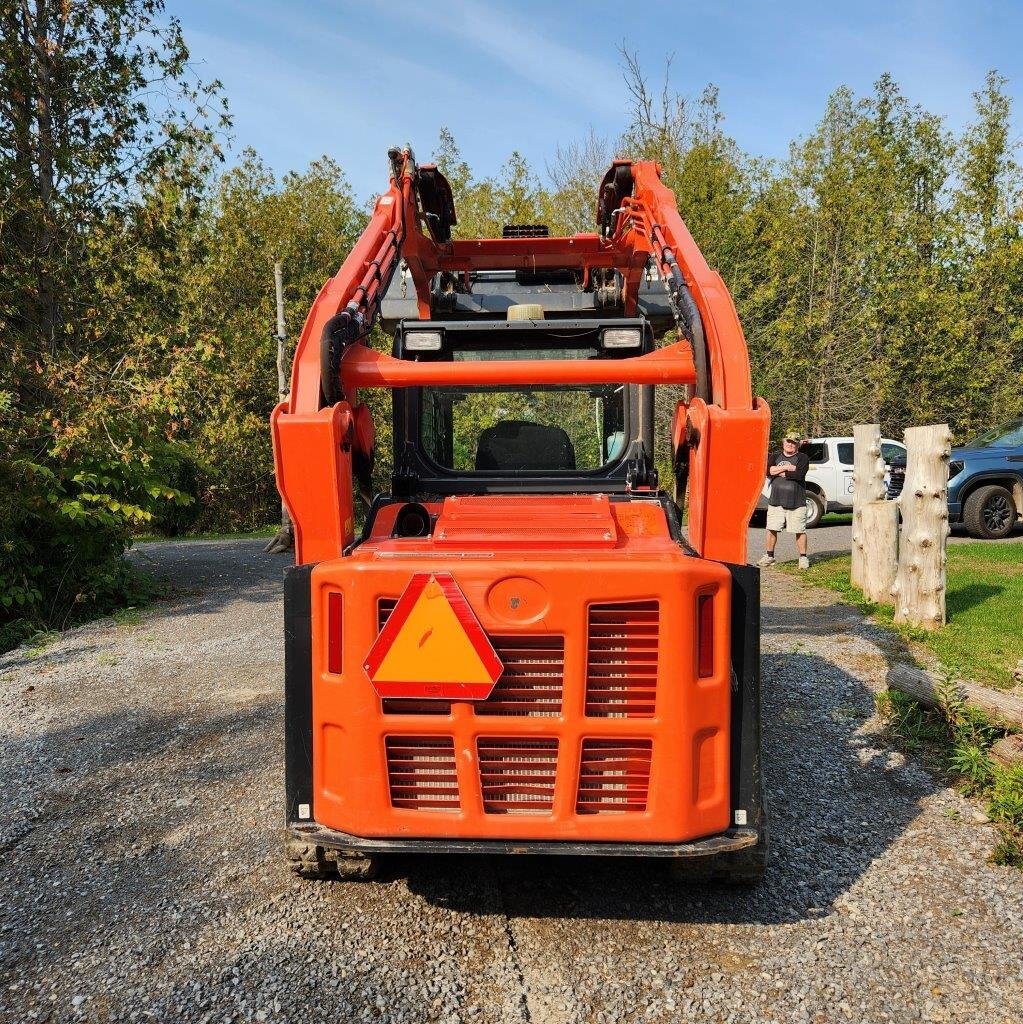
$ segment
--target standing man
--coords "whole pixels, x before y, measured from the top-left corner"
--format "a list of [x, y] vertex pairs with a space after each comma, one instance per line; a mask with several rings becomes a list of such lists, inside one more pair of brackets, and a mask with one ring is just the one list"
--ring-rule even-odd
[[768, 462], [768, 473], [771, 485], [767, 515], [766, 552], [759, 562], [761, 566], [775, 565], [775, 550], [779, 532], [785, 530], [795, 535], [800, 569], [808, 569], [806, 528], [807, 516], [805, 479], [809, 464], [808, 456], [799, 450], [801, 432], [795, 429], [788, 429], [784, 435], [781, 451], [772, 453]]

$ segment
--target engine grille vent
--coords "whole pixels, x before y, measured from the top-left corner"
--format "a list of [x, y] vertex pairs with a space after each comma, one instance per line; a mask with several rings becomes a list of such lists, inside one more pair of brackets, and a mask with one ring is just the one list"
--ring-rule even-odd
[[651, 718], [655, 708], [658, 650], [659, 606], [657, 601], [592, 604], [589, 609], [585, 714], [590, 717], [617, 718]]
[[522, 740], [518, 739], [480, 738], [477, 743], [481, 788], [485, 813], [493, 814], [538, 814], [549, 813], [553, 806], [559, 742], [555, 739]]
[[510, 238], [549, 237], [549, 226], [540, 224], [504, 224], [502, 230], [502, 238]]
[[491, 638], [494, 647], [504, 666], [504, 670], [489, 698], [474, 705], [475, 715], [492, 715], [538, 717], [557, 717], [561, 711], [564, 670], [564, 637], [537, 634], [536, 636], [496, 637]]
[[388, 776], [391, 803], [393, 807], [420, 810], [459, 810], [459, 793], [453, 739], [449, 737], [426, 737], [390, 736], [385, 739]]
[[377, 610], [378, 612], [378, 632], [382, 630], [387, 621], [397, 604], [397, 598], [379, 598]]
[[644, 811], [647, 803], [652, 747], [651, 740], [590, 740], [583, 741], [576, 814], [599, 814]]

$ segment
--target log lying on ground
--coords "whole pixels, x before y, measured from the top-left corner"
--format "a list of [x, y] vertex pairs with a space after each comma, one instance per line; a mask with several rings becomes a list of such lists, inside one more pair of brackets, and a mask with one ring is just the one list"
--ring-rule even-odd
[[293, 533], [289, 522], [287, 525], [283, 525], [269, 542], [263, 548], [264, 553], [273, 554], [285, 553], [294, 549], [294, 542]]
[[[1023, 728], [1023, 697], [987, 688], [968, 682], [957, 681], [953, 684], [956, 691], [965, 702], [979, 708], [995, 721], [1011, 728]], [[889, 689], [897, 690], [928, 706], [938, 707], [943, 683], [930, 673], [907, 665], [895, 664], [889, 669], [886, 680]]]
[[1005, 766], [1010, 766], [1014, 764], [1023, 763], [1023, 734], [1012, 734], [999, 739], [991, 748], [990, 753], [991, 759]]

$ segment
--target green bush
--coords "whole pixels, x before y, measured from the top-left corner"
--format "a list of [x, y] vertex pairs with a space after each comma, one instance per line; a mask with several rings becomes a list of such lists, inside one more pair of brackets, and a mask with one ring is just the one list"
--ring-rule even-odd
[[[175, 507], [187, 507], [193, 499], [155, 476], [149, 459], [96, 459], [66, 462], [50, 458], [46, 462], [17, 458], [0, 463], [0, 522], [4, 523], [0, 550], [0, 650], [8, 649], [41, 630], [65, 627], [88, 616], [147, 601], [155, 591], [155, 583], [123, 557], [133, 531]], [[170, 449], [161, 453], [166, 467], [173, 466], [176, 454]]]
[[1023, 764], [1007, 768], [993, 762], [988, 753], [992, 744], [1004, 731], [989, 720], [980, 710], [965, 703], [948, 683], [940, 691], [941, 707], [927, 708], [898, 691], [886, 691], [878, 695], [877, 706], [891, 733], [909, 749], [930, 749], [963, 792], [968, 795], [986, 798], [988, 815], [999, 829], [999, 842], [991, 859], [996, 863], [1023, 866]]

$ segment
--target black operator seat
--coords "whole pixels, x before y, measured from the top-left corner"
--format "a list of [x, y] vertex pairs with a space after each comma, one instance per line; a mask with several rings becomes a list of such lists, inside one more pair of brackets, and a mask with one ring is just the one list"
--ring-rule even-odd
[[576, 470], [576, 463], [574, 449], [568, 434], [560, 427], [519, 420], [504, 420], [482, 431], [477, 448], [475, 467], [478, 471], [553, 471]]

